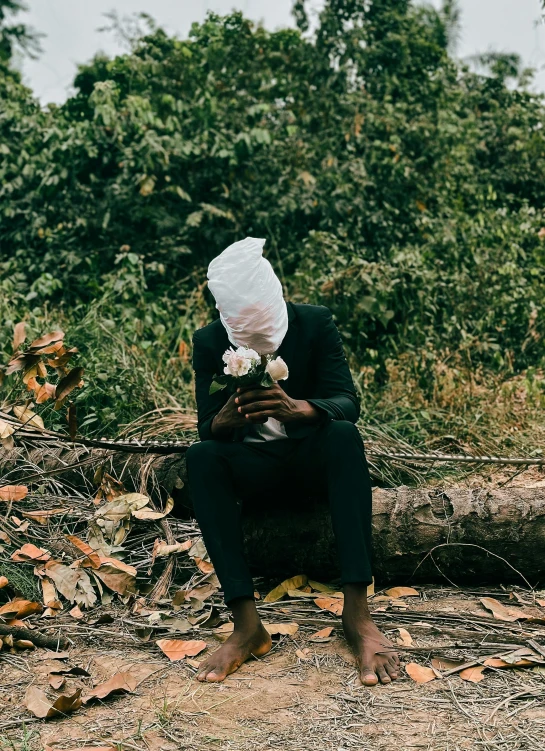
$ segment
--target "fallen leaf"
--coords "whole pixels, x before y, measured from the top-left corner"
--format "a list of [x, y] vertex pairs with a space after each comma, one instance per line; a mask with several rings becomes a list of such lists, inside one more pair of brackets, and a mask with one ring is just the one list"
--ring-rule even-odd
[[82, 367], [75, 367], [66, 374], [57, 384], [55, 394], [56, 401], [55, 405], [55, 409], [59, 409], [68, 395], [80, 384], [84, 370]]
[[36, 649], [36, 648], [35, 644], [31, 641], [26, 639], [19, 639], [14, 641], [14, 646], [20, 649], [28, 650], [32, 650]]
[[114, 559], [110, 559], [106, 562], [102, 562], [105, 559], [101, 558], [101, 565], [100, 568], [93, 570], [94, 575], [100, 579], [108, 588], [122, 595], [129, 593], [134, 593], [136, 590], [136, 569]]
[[487, 610], [491, 611], [495, 619], [508, 622], [513, 622], [517, 620], [528, 618], [529, 616], [519, 609], [515, 608], [507, 607], [495, 599], [490, 597], [484, 597], [479, 600]]
[[16, 406], [12, 409], [15, 415], [25, 426], [40, 430], [44, 430], [45, 426], [41, 417], [33, 412], [29, 407], [20, 406]]
[[385, 590], [385, 594], [392, 598], [396, 599], [404, 597], [415, 596], [419, 596], [419, 592], [413, 588], [409, 587], [396, 587]]
[[168, 515], [172, 510], [174, 506], [174, 501], [170, 496], [166, 503], [163, 511], [157, 511], [146, 507], [132, 511], [132, 516], [141, 520], [156, 520], [161, 519]]
[[0, 440], [7, 439], [13, 434], [15, 429], [9, 423], [5, 421], [0, 419]]
[[64, 514], [68, 513], [66, 508], [59, 508], [57, 509], [45, 510], [37, 511], [21, 512], [22, 516], [43, 525], [47, 525], [49, 522], [49, 518], [55, 515]]
[[54, 398], [56, 388], [52, 383], [46, 382], [41, 385], [37, 382], [37, 388], [35, 388], [35, 400], [37, 404], [41, 404], [50, 399]]
[[202, 573], [206, 574], [210, 574], [214, 571], [214, 567], [212, 563], [200, 558], [196, 557], [195, 556], [194, 561], [196, 565]]
[[0, 576], [0, 589], [3, 588], [9, 584], [8, 578], [4, 576]]
[[90, 607], [95, 604], [97, 598], [90, 579], [86, 571], [79, 568], [72, 568], [53, 560], [49, 560], [45, 565], [45, 572], [53, 581], [58, 591], [70, 602], [75, 602], [81, 606]]
[[313, 601], [320, 609], [328, 611], [338, 616], [342, 615], [344, 604], [344, 600], [340, 598], [335, 598], [332, 597], [328, 598], [318, 598]]
[[483, 661], [484, 666], [499, 669], [510, 668], [525, 667], [537, 664], [533, 661], [525, 659], [519, 659], [514, 662], [510, 662], [500, 658], [489, 658]]
[[28, 349], [31, 350], [35, 350], [43, 348], [48, 346], [54, 342], [61, 341], [64, 339], [65, 334], [61, 330], [57, 330], [46, 334], [38, 338], [31, 343]]
[[311, 656], [310, 651], [308, 648], [303, 650], [297, 649], [295, 653], [298, 658], [304, 661], [307, 661], [312, 659], [312, 654]]
[[189, 546], [187, 545], [187, 541], [183, 543], [179, 543], [167, 544], [166, 542], [158, 540], [155, 549], [155, 557], [162, 557], [170, 555], [176, 553], [183, 552], [187, 551]]
[[314, 642], [322, 642], [329, 641], [331, 637], [332, 632], [334, 631], [334, 626], [329, 626], [331, 627], [326, 627], [314, 633], [309, 637], [309, 641]]
[[61, 660], [68, 659], [70, 656], [69, 652], [65, 651], [54, 652], [49, 650], [45, 650], [47, 651], [40, 652], [38, 659], [43, 660], [47, 660], [51, 659], [56, 660]]
[[20, 619], [32, 614], [37, 613], [43, 610], [41, 603], [31, 601], [21, 598], [15, 598], [15, 599], [7, 603], [0, 607], [0, 616], [5, 616], [9, 613], [11, 618], [15, 617]]
[[48, 679], [49, 684], [53, 689], [58, 690], [64, 687], [66, 680], [64, 676], [60, 675], [49, 674], [49, 681]]
[[467, 661], [461, 660], [454, 660], [446, 658], [433, 658], [431, 661], [432, 666], [436, 669], [440, 671], [449, 671], [457, 668], [463, 665]]
[[436, 679], [436, 675], [433, 669], [431, 668], [414, 663], [410, 663], [406, 665], [406, 671], [413, 680], [418, 683], [426, 683]]
[[413, 642], [412, 638], [410, 634], [406, 629], [402, 628], [398, 628], [399, 637], [397, 637], [396, 642], [398, 645], [405, 646], [412, 646]]
[[23, 485], [8, 485], [6, 486], [0, 487], [0, 500], [7, 501], [16, 501], [24, 499], [28, 493], [28, 487]]
[[267, 594], [263, 602], [270, 603], [275, 602], [281, 599], [287, 594], [289, 590], [295, 590], [299, 589], [307, 584], [308, 580], [307, 575], [298, 575], [285, 580]]
[[541, 599], [537, 599], [536, 601], [541, 607], [545, 607], [545, 600]]
[[76, 536], [74, 535], [67, 535], [67, 539], [79, 550], [86, 556], [90, 563], [93, 568], [99, 568], [101, 564], [100, 556], [86, 543]]
[[189, 640], [189, 641], [173, 639], [162, 639], [155, 642], [157, 645], [166, 656], [172, 661], [178, 661], [183, 659], [188, 656], [193, 657], [203, 651], [207, 646], [206, 642], [201, 640]]
[[134, 675], [128, 671], [117, 673], [107, 681], [98, 685], [82, 699], [86, 703], [93, 699], [104, 699], [111, 695], [132, 693], [138, 685], [139, 681]]
[[299, 625], [296, 623], [280, 623], [276, 624], [270, 623], [263, 623], [264, 627], [271, 636], [276, 635], [294, 635], [299, 629]]
[[76, 604], [69, 612], [70, 616], [71, 616], [76, 619], [81, 619], [85, 616], [84, 615], [80, 608]]
[[475, 683], [477, 683], [484, 679], [483, 671], [485, 670], [485, 666], [472, 666], [474, 667], [469, 667], [463, 670], [458, 673], [459, 677], [463, 680]]
[[43, 603], [45, 607], [50, 607], [50, 603], [57, 602], [57, 592], [55, 587], [51, 579], [46, 576], [42, 576], [40, 581], [42, 589]]
[[21, 562], [32, 560], [33, 561], [40, 561], [44, 562], [49, 560], [51, 556], [47, 551], [38, 547], [31, 543], [26, 543], [19, 549], [14, 552], [11, 557], [11, 560]]
[[14, 352], [18, 350], [21, 344], [25, 341], [26, 337], [26, 332], [25, 328], [26, 326], [25, 322], [21, 321], [16, 324], [14, 328], [13, 349]]
[[30, 685], [26, 692], [23, 703], [29, 711], [33, 713], [37, 718], [43, 719], [68, 714], [78, 709], [82, 704], [81, 694], [82, 690], [77, 688], [71, 696], [61, 695], [53, 702], [50, 701], [45, 693], [35, 685]]
[[[49, 674], [54, 675], [77, 676], [90, 677], [90, 673], [84, 669], [77, 666], [71, 667], [70, 668], [62, 666], [62, 667], [51, 670]], [[59, 659], [58, 657], [55, 659]]]
[[313, 589], [320, 592], [325, 593], [332, 593], [336, 590], [328, 585], [312, 580], [308, 580], [308, 585]]

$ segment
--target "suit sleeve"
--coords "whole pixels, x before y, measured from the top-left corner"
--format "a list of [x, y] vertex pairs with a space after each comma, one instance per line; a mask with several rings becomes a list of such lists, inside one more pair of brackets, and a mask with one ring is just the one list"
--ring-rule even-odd
[[193, 337], [193, 367], [195, 375], [195, 389], [198, 417], [198, 431], [201, 441], [212, 439], [211, 424], [213, 419], [228, 400], [227, 388], [210, 395], [209, 391], [214, 375], [218, 375], [218, 369], [212, 351], [203, 344], [197, 330]]
[[324, 420], [344, 420], [356, 423], [360, 412], [360, 405], [345, 354], [341, 338], [330, 311], [323, 307], [323, 317], [318, 334], [318, 353], [316, 362], [317, 372], [314, 393], [308, 401], [324, 413]]

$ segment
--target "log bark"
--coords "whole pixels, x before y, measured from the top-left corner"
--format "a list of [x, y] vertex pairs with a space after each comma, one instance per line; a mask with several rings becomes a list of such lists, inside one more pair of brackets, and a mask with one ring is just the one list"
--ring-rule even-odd
[[[499, 582], [524, 584], [524, 578], [534, 586], [545, 586], [545, 488], [464, 489], [460, 488], [409, 488], [403, 486], [391, 489], [375, 488], [373, 495], [373, 530], [374, 568], [377, 584], [417, 582], [452, 582], [456, 584]], [[329, 581], [338, 576], [335, 545], [326, 503], [319, 501], [302, 507], [298, 499], [288, 499], [284, 502], [264, 509], [250, 507], [243, 510], [245, 543], [253, 574], [273, 579], [300, 573]], [[186, 519], [191, 517], [191, 504], [183, 455], [156, 456], [116, 454], [111, 457], [104, 452], [85, 449], [83, 453], [75, 450], [62, 456], [64, 462], [72, 463], [79, 456], [95, 459], [80, 470], [69, 470], [68, 479], [76, 485], [84, 480], [89, 485], [98, 461], [104, 461], [108, 470], [122, 477], [127, 486], [142, 490], [142, 482], [164, 495], [171, 494], [176, 500], [175, 514]], [[49, 469], [59, 462], [58, 454], [47, 459]], [[38, 465], [38, 455], [31, 458]]]

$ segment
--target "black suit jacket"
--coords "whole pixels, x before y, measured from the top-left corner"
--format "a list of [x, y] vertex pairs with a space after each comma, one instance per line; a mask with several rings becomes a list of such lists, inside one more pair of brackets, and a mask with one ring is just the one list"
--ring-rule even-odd
[[[285, 360], [289, 370], [289, 378], [279, 383], [291, 398], [307, 400], [322, 412], [322, 423], [331, 420], [347, 420], [355, 423], [359, 415], [360, 405], [344, 352], [341, 339], [328, 307], [288, 303], [288, 330], [277, 353]], [[222, 355], [231, 345], [220, 319], [196, 331], [193, 338], [193, 365], [195, 374], [199, 437], [203, 440], [212, 439], [211, 426], [212, 420], [229, 398], [230, 393], [227, 389], [208, 395], [213, 376], [223, 373]], [[286, 423], [285, 428], [289, 438], [302, 438], [316, 430], [316, 425], [292, 424]], [[249, 430], [250, 426], [234, 430], [230, 440], [242, 440]]]

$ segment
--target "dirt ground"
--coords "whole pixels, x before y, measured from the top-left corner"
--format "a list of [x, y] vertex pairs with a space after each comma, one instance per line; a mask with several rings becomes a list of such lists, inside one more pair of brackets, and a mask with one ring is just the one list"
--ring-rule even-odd
[[[297, 634], [276, 638], [272, 653], [251, 662], [221, 684], [200, 684], [194, 678], [197, 662], [220, 644], [212, 629], [202, 629], [200, 637], [206, 641], [209, 649], [193, 661], [169, 662], [155, 644], [156, 636], [139, 643], [126, 608], [110, 610], [114, 622], [94, 625], [62, 616], [58, 629], [73, 641], [68, 658], [61, 661], [49, 658], [45, 650], [2, 655], [0, 683], [0, 749], [59, 751], [93, 746], [144, 751], [172, 751], [176, 749], [254, 751], [280, 749], [284, 751], [426, 749], [431, 751], [545, 749], [545, 666], [486, 670], [484, 679], [476, 684], [453, 675], [418, 684], [405, 671], [395, 683], [370, 689], [359, 685], [353, 660], [340, 631], [338, 617], [290, 600], [261, 607], [269, 622], [299, 622]], [[394, 599], [379, 593], [372, 599], [377, 618], [392, 640], [399, 638], [398, 626], [410, 632], [414, 644], [402, 651], [403, 662], [429, 666], [431, 657], [461, 657], [478, 661], [527, 643], [529, 638], [545, 645], [545, 607], [538, 606], [534, 597], [520, 590], [514, 598], [508, 590], [459, 591], [447, 588], [421, 588], [419, 597]], [[51, 697], [81, 687], [84, 692], [127, 669], [139, 682], [133, 693], [89, 703], [66, 717], [38, 721], [21, 703], [30, 683], [43, 688]], [[492, 596], [506, 605], [513, 603], [538, 617], [538, 622], [504, 622], [493, 619], [480, 602], [482, 596]], [[48, 674], [59, 665], [84, 667], [91, 677], [68, 676], [62, 690], [54, 691], [48, 684]], [[335, 628], [329, 641], [316, 644], [308, 638], [329, 623]]]

